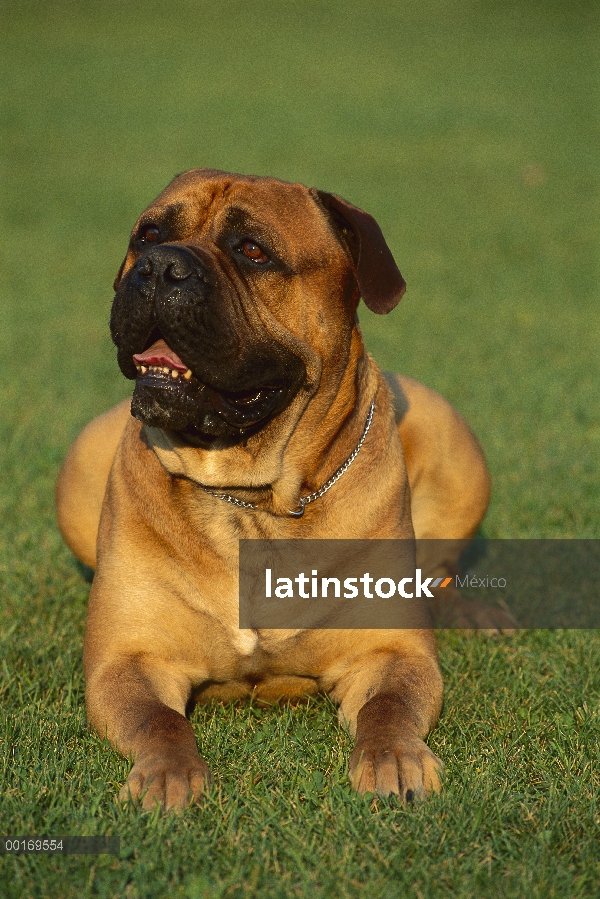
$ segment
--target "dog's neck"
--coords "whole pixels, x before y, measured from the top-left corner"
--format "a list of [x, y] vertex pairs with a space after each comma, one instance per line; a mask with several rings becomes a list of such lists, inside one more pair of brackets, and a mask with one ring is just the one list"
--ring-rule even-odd
[[353, 340], [351, 350], [355, 363], [345, 368], [335, 391], [326, 397], [320, 390], [315, 396], [299, 394], [286, 412], [262, 432], [249, 439], [246, 446], [241, 445], [221, 450], [208, 450], [192, 447], [172, 432], [144, 426], [144, 438], [154, 451], [164, 468], [172, 475], [185, 478], [215, 493], [224, 494], [278, 515], [289, 515], [290, 510], [297, 509], [300, 497], [321, 487], [350, 455], [363, 433], [368, 412], [379, 386], [379, 371], [367, 355], [357, 331], [358, 341]]

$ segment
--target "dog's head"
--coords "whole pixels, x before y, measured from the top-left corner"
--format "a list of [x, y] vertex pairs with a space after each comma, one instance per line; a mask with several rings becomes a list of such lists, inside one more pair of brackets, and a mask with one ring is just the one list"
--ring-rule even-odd
[[322, 379], [345, 369], [359, 296], [374, 312], [388, 313], [400, 299], [406, 287], [375, 219], [338, 197], [277, 179], [235, 175], [211, 170], [193, 170], [176, 177], [140, 217], [132, 233], [128, 252], [115, 281], [115, 295], [111, 317], [111, 332], [123, 375], [136, 381], [131, 412], [148, 425], [176, 432], [191, 444], [205, 448], [234, 446], [258, 431], [283, 412], [300, 392], [314, 393]]

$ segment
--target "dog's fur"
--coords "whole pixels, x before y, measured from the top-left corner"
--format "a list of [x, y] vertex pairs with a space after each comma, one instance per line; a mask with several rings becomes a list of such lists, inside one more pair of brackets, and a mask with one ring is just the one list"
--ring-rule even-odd
[[[96, 569], [89, 604], [85, 645], [86, 701], [90, 722], [135, 762], [122, 794], [176, 809], [200, 798], [211, 776], [199, 754], [186, 712], [196, 700], [250, 696], [267, 702], [325, 691], [340, 705], [340, 716], [356, 737], [349, 773], [355, 789], [417, 798], [439, 788], [441, 763], [422, 741], [439, 718], [443, 687], [431, 630], [371, 630], [243, 631], [238, 628], [237, 558], [239, 538], [436, 538], [455, 541], [453, 553], [430, 548], [418, 561], [425, 576], [453, 574], [459, 548], [474, 535], [488, 505], [490, 480], [480, 447], [464, 421], [441, 396], [409, 378], [382, 374], [365, 350], [355, 314], [360, 295], [375, 312], [389, 312], [404, 293], [404, 283], [374, 219], [339, 198], [278, 180], [196, 170], [177, 177], [139, 219], [117, 280], [111, 325], [123, 372], [138, 379], [132, 415], [127, 400], [89, 424], [71, 448], [57, 482], [58, 521], [65, 540], [80, 561]], [[161, 338], [194, 372], [192, 400], [180, 390], [172, 404], [166, 387], [145, 386], [131, 358]], [[301, 497], [324, 484], [357, 445], [372, 401], [376, 410], [365, 444], [342, 480], [297, 518], [289, 516]], [[260, 401], [274, 408], [255, 412], [249, 426], [219, 412], [223, 395], [265, 387]], [[455, 615], [484, 628], [502, 624], [490, 612], [478, 613], [454, 593]], [[199, 485], [256, 505], [256, 511], [237, 507], [204, 492]], [[267, 263], [248, 256], [263, 250]]]

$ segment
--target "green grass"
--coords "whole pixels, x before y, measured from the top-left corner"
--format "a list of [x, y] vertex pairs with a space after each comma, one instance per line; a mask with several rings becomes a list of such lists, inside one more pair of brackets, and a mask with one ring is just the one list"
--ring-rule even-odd
[[180, 170], [202, 165], [293, 179], [338, 193], [377, 216], [409, 285], [407, 297], [388, 319], [360, 313], [367, 345], [384, 366], [411, 374], [444, 393], [465, 414], [484, 446], [493, 475], [494, 497], [483, 531], [489, 537], [598, 537], [600, 426], [597, 207], [598, 12], [591, 3], [478, 0], [371, 2], [256, 0], [255, 4], [193, 1], [23, 3], [0, 5], [2, 271], [0, 317], [4, 371], [0, 401], [2, 468], [0, 529], [2, 748], [0, 834], [119, 833], [122, 857], [0, 858], [0, 895], [11, 897], [260, 897], [598, 896], [600, 664], [597, 634], [586, 632], [528, 632], [502, 642], [450, 633], [439, 636], [447, 691], [443, 718], [428, 742], [447, 764], [445, 792], [427, 805], [408, 809], [355, 798], [346, 779], [350, 742], [326, 699], [292, 711], [216, 705], [193, 714], [199, 745], [215, 775], [215, 788], [205, 805], [180, 818], [146, 815], [115, 802], [128, 765], [85, 728], [81, 650], [88, 588], [58, 536], [53, 518], [52, 483], [70, 441], [85, 422], [130, 391], [118, 371], [107, 328], [112, 284], [138, 211]]

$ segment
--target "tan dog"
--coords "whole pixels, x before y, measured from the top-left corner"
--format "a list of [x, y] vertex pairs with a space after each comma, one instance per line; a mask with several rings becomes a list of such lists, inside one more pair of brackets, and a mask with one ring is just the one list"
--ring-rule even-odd
[[[176, 178], [139, 218], [116, 283], [111, 328], [122, 372], [137, 382], [131, 408], [126, 401], [91, 423], [72, 446], [56, 485], [61, 533], [74, 553], [96, 572], [90, 596], [85, 648], [88, 717], [96, 729], [135, 761], [122, 795], [143, 796], [144, 806], [182, 807], [201, 796], [211, 778], [185, 713], [196, 700], [250, 696], [269, 701], [325, 691], [340, 705], [340, 716], [357, 738], [349, 769], [352, 783], [361, 792], [395, 793], [409, 800], [439, 788], [441, 763], [422, 741], [439, 717], [443, 687], [431, 630], [239, 630], [238, 621], [237, 545], [240, 538], [451, 538], [460, 544], [474, 535], [489, 503], [489, 478], [481, 450], [464, 421], [440, 396], [410, 379], [383, 375], [366, 353], [355, 316], [360, 295], [375, 313], [390, 312], [404, 292], [404, 283], [375, 219], [339, 198], [279, 180], [196, 169]], [[363, 445], [343, 477], [313, 503], [300, 501], [326, 483], [359, 444], [372, 401], [375, 413]], [[457, 555], [432, 552], [419, 560], [425, 574], [452, 574]], [[459, 617], [489, 628], [503, 623], [487, 614], [469, 619], [473, 607], [454, 594]]]

